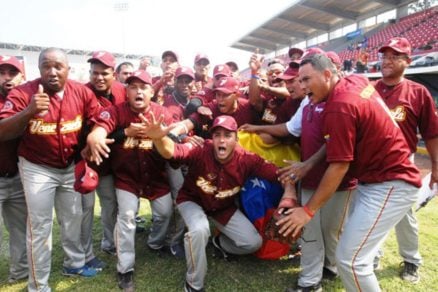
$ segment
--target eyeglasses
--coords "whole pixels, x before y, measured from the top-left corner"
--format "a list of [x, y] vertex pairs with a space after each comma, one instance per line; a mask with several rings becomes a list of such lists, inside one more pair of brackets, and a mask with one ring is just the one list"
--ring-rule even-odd
[[381, 55], [380, 58], [380, 60], [397, 61], [395, 60], [406, 59], [407, 59], [407, 56], [405, 55]]

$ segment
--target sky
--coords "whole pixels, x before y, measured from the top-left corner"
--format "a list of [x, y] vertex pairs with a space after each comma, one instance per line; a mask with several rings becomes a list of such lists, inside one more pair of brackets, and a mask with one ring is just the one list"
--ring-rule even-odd
[[[15, 0], [13, 1], [3, 1], [0, 11], [0, 41], [4, 42], [48, 47], [52, 46], [71, 49], [100, 50], [132, 54], [160, 56], [164, 50], [173, 50], [179, 54], [181, 65], [192, 66], [196, 53], [206, 53], [213, 65], [235, 60], [241, 69], [246, 67], [251, 53], [231, 48], [230, 45], [291, 5], [292, 0], [277, 0], [268, 2], [259, 0], [221, 0], [217, 1], [199, 0], [55, 0]], [[122, 6], [128, 9], [118, 9]]]

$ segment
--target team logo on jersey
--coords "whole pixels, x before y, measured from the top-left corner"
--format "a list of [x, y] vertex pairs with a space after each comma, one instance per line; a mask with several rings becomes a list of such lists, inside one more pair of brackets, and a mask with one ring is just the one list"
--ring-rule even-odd
[[405, 121], [406, 117], [406, 111], [404, 107], [404, 106], [401, 105], [394, 108], [395, 109], [390, 109], [390, 112], [393, 119], [397, 122], [401, 122]]
[[318, 113], [319, 113], [323, 112], [324, 108], [316, 106], [315, 108], [315, 112]]
[[[46, 122], [42, 119], [31, 119], [29, 122], [29, 130], [31, 134], [44, 135], [58, 135], [58, 123], [54, 123]], [[80, 131], [82, 127], [82, 116], [78, 115], [74, 120], [66, 121], [59, 123], [59, 130], [60, 134], [66, 134]]]
[[275, 123], [276, 119], [277, 119], [277, 115], [276, 115], [269, 109], [265, 109], [265, 111], [263, 113], [262, 120], [268, 123], [272, 123], [271, 124]]
[[124, 142], [123, 147], [125, 149], [132, 149], [137, 148], [141, 150], [151, 150], [153, 147], [153, 143], [151, 139], [138, 139], [131, 137], [127, 137]]
[[369, 85], [362, 90], [360, 94], [360, 97], [365, 99], [369, 99], [373, 94], [375, 91], [374, 87], [373, 86], [369, 84]]
[[3, 111], [7, 111], [12, 109], [13, 107], [13, 105], [11, 101], [7, 100], [4, 104], [2, 109], [0, 110]]
[[226, 190], [217, 191], [217, 186], [213, 185], [211, 181], [209, 181], [202, 177], [198, 177], [196, 184], [205, 194], [209, 195], [213, 195], [218, 199], [224, 199], [233, 196], [238, 193], [240, 192], [240, 186], [237, 186], [233, 188]]
[[100, 119], [105, 120], [109, 120], [111, 117], [110, 113], [107, 111], [102, 111], [99, 116]]
[[210, 180], [211, 181], [216, 179], [217, 175], [218, 174], [212, 173], [208, 173], [207, 176], [208, 180]]

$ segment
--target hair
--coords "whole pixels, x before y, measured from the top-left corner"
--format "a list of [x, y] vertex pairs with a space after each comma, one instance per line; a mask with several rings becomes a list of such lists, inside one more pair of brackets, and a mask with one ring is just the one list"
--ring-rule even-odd
[[68, 61], [67, 54], [61, 49], [53, 47], [49, 47], [44, 49], [40, 52], [38, 60], [38, 64], [40, 64], [44, 56], [49, 53], [54, 52], [60, 54], [63, 58], [68, 67]]
[[336, 75], [338, 74], [338, 71], [336, 67], [330, 59], [324, 54], [315, 54], [313, 55], [305, 58], [301, 61], [300, 66], [301, 67], [307, 64], [311, 64], [311, 65], [315, 70], [320, 71], [328, 70], [332, 73]]
[[274, 64], [279, 64], [283, 65], [283, 62], [279, 59], [275, 58], [273, 59], [267, 63], [268, 68], [269, 67]]
[[130, 67], [134, 68], [134, 65], [130, 62], [123, 62], [119, 64], [116, 68], [116, 73], [120, 73], [121, 70], [123, 66], [132, 66]]

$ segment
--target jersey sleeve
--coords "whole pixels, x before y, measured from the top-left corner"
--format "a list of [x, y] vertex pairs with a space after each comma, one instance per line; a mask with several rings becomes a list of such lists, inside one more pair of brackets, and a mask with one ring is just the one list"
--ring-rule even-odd
[[0, 110], [0, 119], [7, 118], [14, 115], [19, 112], [20, 112], [25, 109], [28, 105], [30, 101], [30, 97], [21, 90], [20, 90], [16, 88], [10, 91], [3, 106]]
[[92, 123], [93, 121], [96, 126], [99, 126], [105, 129], [108, 134], [112, 133], [115, 129], [117, 125], [118, 118], [118, 114], [117, 107], [115, 106], [111, 106], [101, 110], [101, 111], [98, 115], [93, 118], [92, 119]]
[[351, 162], [354, 158], [354, 154], [356, 138], [356, 128], [355, 124], [356, 122], [353, 116], [349, 114], [337, 112], [326, 112], [325, 115], [323, 129], [323, 133], [327, 151], [326, 158], [327, 162]]

